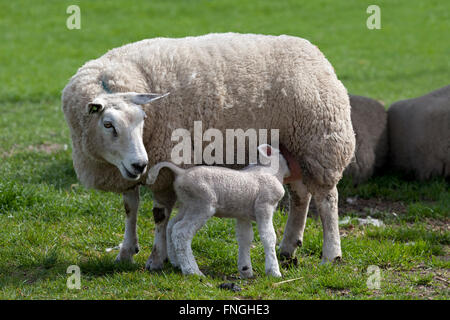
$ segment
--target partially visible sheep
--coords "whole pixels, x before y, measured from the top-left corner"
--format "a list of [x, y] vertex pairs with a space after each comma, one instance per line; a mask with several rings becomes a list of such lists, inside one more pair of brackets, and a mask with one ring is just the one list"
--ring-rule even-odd
[[236, 233], [239, 245], [238, 269], [242, 277], [253, 277], [250, 255], [250, 247], [253, 236], [251, 220], [256, 221], [265, 252], [266, 274], [277, 277], [281, 276], [275, 251], [276, 237], [272, 220], [273, 214], [277, 204], [284, 195], [283, 179], [291, 174], [286, 161], [277, 149], [265, 144], [258, 147], [261, 164], [249, 166], [239, 171], [216, 166], [199, 166], [184, 170], [169, 162], [162, 162], [151, 168], [148, 177], [147, 183], [151, 185], [155, 182], [161, 168], [169, 168], [175, 175], [174, 187], [177, 198], [180, 202], [180, 207], [178, 215], [169, 221], [167, 229], [167, 246], [169, 259], [172, 265], [181, 267], [183, 274], [192, 274], [203, 275], [198, 266], [192, 253], [191, 244], [194, 235], [206, 222], [210, 217], [215, 216], [226, 218], [237, 218]]
[[418, 179], [422, 180], [437, 176], [450, 177], [450, 85], [420, 97], [396, 102], [388, 109], [388, 119], [390, 150], [390, 159], [392, 166], [407, 172], [413, 173]]
[[[323, 260], [328, 262], [341, 257], [337, 204], [338, 196], [336, 186], [353, 155], [355, 140], [351, 122], [349, 98], [346, 89], [338, 79], [331, 65], [318, 48], [306, 40], [297, 37], [226, 33], [176, 39], [158, 38], [140, 41], [114, 49], [97, 59], [88, 62], [78, 70], [64, 89], [62, 99], [64, 115], [71, 131], [74, 167], [80, 182], [90, 188], [123, 193], [128, 222], [125, 235], [134, 241], [124, 241], [118, 260], [131, 260], [138, 249], [135, 231], [139, 198], [139, 186], [146, 182], [145, 172], [136, 179], [131, 178], [94, 147], [101, 131], [92, 129], [99, 122], [99, 113], [89, 113], [86, 106], [103, 94], [112, 95], [131, 92], [144, 93], [172, 93], [165, 98], [142, 107], [146, 115], [142, 140], [148, 155], [148, 166], [171, 159], [171, 151], [177, 142], [171, 141], [173, 130], [183, 127], [193, 135], [194, 121], [201, 121], [204, 129], [215, 128], [225, 135], [226, 129], [278, 129], [280, 140], [302, 169], [302, 181], [291, 181], [293, 204], [280, 248], [282, 256], [291, 257], [302, 242], [309, 200], [314, 196], [323, 225]], [[155, 239], [151, 254], [146, 265], [149, 269], [161, 269], [167, 256], [166, 243], [166, 226], [176, 198], [172, 187], [173, 174], [164, 168], [152, 188], [154, 199]], [[125, 99], [117, 105], [106, 106], [103, 110], [114, 108], [124, 109], [136, 107]]]
[[356, 138], [356, 145], [354, 158], [344, 171], [344, 175], [352, 177], [353, 183], [360, 183], [365, 181], [373, 175], [376, 170], [384, 166], [387, 158], [388, 152], [387, 119], [387, 114], [383, 105], [376, 100], [360, 96], [350, 95], [351, 115], [352, 123]]

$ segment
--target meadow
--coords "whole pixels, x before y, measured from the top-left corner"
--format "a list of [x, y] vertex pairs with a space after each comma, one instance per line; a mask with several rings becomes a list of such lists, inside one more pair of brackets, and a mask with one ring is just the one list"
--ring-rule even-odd
[[[442, 178], [419, 182], [397, 172], [389, 171], [356, 187], [346, 178], [340, 184], [340, 215], [355, 218], [369, 216], [383, 220], [385, 227], [359, 225], [356, 218], [341, 226], [343, 258], [340, 263], [321, 265], [322, 229], [320, 221], [308, 217], [303, 247], [296, 252], [297, 264], [283, 265], [283, 280], [265, 277], [263, 248], [256, 229], [252, 259], [256, 277], [248, 280], [239, 279], [237, 269], [237, 244], [232, 220], [211, 219], [194, 238], [193, 249], [200, 267], [207, 278], [186, 277], [167, 263], [163, 271], [151, 273], [144, 269], [153, 241], [152, 194], [142, 189], [138, 229], [141, 250], [133, 264], [114, 264], [117, 251], [106, 251], [122, 242], [124, 226], [124, 212], [120, 195], [84, 189], [77, 180], [72, 164], [69, 131], [61, 110], [61, 91], [70, 78], [83, 63], [101, 55], [110, 49], [133, 41], [160, 36], [178, 37], [216, 32], [233, 32], [295, 35], [308, 39], [323, 51], [350, 93], [381, 100], [387, 108], [395, 101], [420, 96], [450, 83], [450, 44], [448, 37], [450, 26], [450, 3], [446, 1], [359, 1], [355, 0], [279, 1], [266, 0], [184, 1], [115, 1], [17, 0], [0, 2], [0, 299], [449, 299], [450, 183]], [[377, 3], [381, 9], [381, 30], [368, 30], [366, 7]], [[81, 8], [81, 29], [68, 30], [66, 8], [74, 3]], [[66, 286], [69, 265], [79, 265], [81, 272], [81, 289], [71, 289]], [[378, 266], [381, 278], [379, 288], [368, 288], [369, 266]], [[273, 220], [280, 242], [287, 215], [279, 210]], [[238, 292], [217, 288], [223, 282], [234, 282], [243, 289]]]

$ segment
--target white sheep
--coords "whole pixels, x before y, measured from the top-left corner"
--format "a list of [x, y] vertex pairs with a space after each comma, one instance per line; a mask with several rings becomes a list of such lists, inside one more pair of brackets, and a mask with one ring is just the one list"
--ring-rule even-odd
[[266, 274], [277, 277], [281, 276], [276, 255], [276, 237], [272, 220], [274, 210], [284, 194], [283, 179], [291, 174], [287, 163], [277, 148], [264, 144], [258, 147], [260, 158], [260, 164], [249, 166], [239, 171], [217, 166], [197, 166], [184, 170], [169, 162], [162, 162], [152, 167], [148, 175], [147, 182], [150, 186], [155, 182], [161, 169], [167, 167], [175, 174], [174, 189], [180, 204], [179, 212], [177, 216], [170, 220], [167, 229], [167, 247], [169, 260], [173, 265], [181, 268], [183, 274], [192, 274], [203, 275], [198, 266], [192, 253], [191, 242], [196, 232], [213, 216], [236, 219], [236, 234], [239, 246], [238, 267], [241, 276], [247, 278], [253, 276], [250, 254], [250, 248], [253, 237], [252, 220], [256, 222], [265, 253]]
[[[136, 227], [140, 185], [145, 184], [147, 167], [163, 161], [171, 161], [171, 150], [176, 143], [170, 139], [176, 128], [184, 128], [193, 133], [194, 121], [202, 121], [203, 128], [214, 128], [225, 134], [225, 129], [279, 129], [280, 142], [302, 170], [302, 180], [291, 179], [292, 204], [280, 250], [283, 257], [291, 257], [301, 243], [310, 199], [314, 197], [324, 227], [323, 260], [328, 262], [341, 257], [337, 204], [338, 196], [336, 186], [353, 155], [355, 139], [350, 116], [350, 106], [347, 91], [338, 79], [331, 65], [317, 47], [306, 40], [297, 37], [226, 33], [176, 39], [160, 38], [145, 40], [114, 49], [97, 59], [87, 62], [72, 78], [63, 91], [62, 101], [64, 114], [70, 129], [73, 147], [73, 164], [79, 180], [87, 187], [123, 193], [127, 217], [124, 243], [118, 256], [118, 260], [131, 260], [138, 249]], [[173, 188], [173, 174], [167, 169], [163, 169], [154, 185], [150, 186], [154, 196], [155, 237], [152, 252], [146, 266], [150, 269], [160, 269], [167, 257], [166, 240], [166, 227], [176, 197]], [[124, 134], [133, 139], [141, 138], [129, 132], [139, 123], [144, 123], [141, 141], [146, 150], [148, 162], [146, 168], [140, 151], [128, 153], [127, 144], [114, 143]], [[150, 103], [152, 95], [140, 96], [135, 93], [171, 93], [166, 98]], [[103, 97], [101, 112], [90, 112], [86, 106]], [[106, 113], [124, 129], [115, 131], [105, 121]], [[117, 157], [113, 162], [107, 155], [111, 153], [110, 147]], [[134, 139], [129, 145], [140, 146]], [[142, 107], [147, 117], [139, 112]], [[128, 113], [133, 113], [132, 119], [128, 119]]]

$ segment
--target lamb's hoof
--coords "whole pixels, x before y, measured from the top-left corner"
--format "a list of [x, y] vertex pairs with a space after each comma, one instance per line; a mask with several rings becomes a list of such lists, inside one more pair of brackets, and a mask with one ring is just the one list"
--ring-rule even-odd
[[279, 270], [273, 269], [269, 270], [267, 270], [266, 273], [267, 276], [279, 278], [282, 277], [282, 276]]
[[195, 272], [191, 275], [195, 275], [201, 277], [205, 277], [205, 275], [199, 270]]
[[171, 265], [175, 268], [180, 268], [180, 266], [178, 262], [179, 261], [168, 259]]
[[245, 266], [239, 270], [241, 278], [245, 278], [247, 279], [252, 278], [254, 277], [253, 272], [251, 267]]

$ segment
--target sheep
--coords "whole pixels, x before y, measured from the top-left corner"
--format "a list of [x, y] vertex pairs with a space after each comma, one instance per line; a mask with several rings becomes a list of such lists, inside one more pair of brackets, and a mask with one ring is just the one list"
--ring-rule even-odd
[[387, 122], [387, 114], [382, 103], [370, 98], [354, 95], [350, 95], [351, 115], [352, 123], [356, 136], [356, 142], [355, 155], [351, 162], [344, 171], [344, 176], [348, 176], [352, 178], [353, 182], [357, 184], [364, 182], [385, 165], [387, 159], [388, 151]]
[[253, 238], [252, 221], [256, 221], [265, 253], [266, 274], [275, 277], [281, 277], [275, 250], [276, 242], [276, 236], [272, 221], [274, 210], [284, 194], [283, 179], [290, 175], [288, 165], [278, 149], [266, 144], [261, 144], [258, 149], [260, 156], [260, 164], [250, 165], [240, 171], [217, 166], [197, 166], [184, 170], [169, 162], [161, 162], [150, 169], [146, 184], [151, 185], [156, 181], [159, 171], [163, 168], [169, 168], [175, 175], [174, 187], [177, 198], [180, 202], [180, 207], [178, 215], [169, 221], [167, 229], [167, 247], [169, 260], [175, 267], [181, 267], [183, 274], [195, 274], [203, 276], [192, 253], [191, 244], [194, 235], [206, 222], [212, 216], [236, 219], [236, 233], [239, 245], [238, 268], [242, 277], [248, 278], [253, 276], [250, 255], [250, 246]]
[[411, 173], [420, 180], [428, 179], [435, 176], [450, 177], [450, 84], [421, 97], [395, 102], [388, 110], [388, 126], [390, 149], [390, 162], [393, 167], [401, 170], [407, 173]]
[[[103, 113], [90, 113], [86, 106], [101, 95], [122, 98], [123, 102], [103, 106], [102, 110], [114, 109], [135, 109], [140, 105], [145, 114], [142, 142], [147, 152], [148, 162], [146, 168], [171, 159], [171, 150], [176, 142], [172, 141], [172, 132], [181, 127], [193, 133], [194, 121], [201, 121], [204, 128], [214, 128], [223, 134], [228, 129], [279, 129], [280, 149], [283, 144], [301, 169], [302, 180], [292, 178], [289, 183], [293, 192], [293, 203], [280, 247], [282, 257], [291, 258], [302, 243], [307, 210], [313, 195], [324, 227], [323, 262], [332, 261], [341, 257], [337, 207], [338, 197], [336, 186], [353, 155], [355, 139], [350, 116], [350, 105], [347, 91], [337, 77], [332, 66], [316, 46], [301, 38], [283, 35], [279, 36], [227, 33], [181, 38], [159, 38], [143, 40], [114, 49], [82, 66], [65, 87], [62, 96], [62, 108], [71, 133], [74, 168], [81, 183], [89, 188], [122, 193], [127, 216], [124, 241], [117, 260], [130, 260], [139, 249], [135, 232], [139, 200], [139, 187], [145, 184], [147, 171], [132, 172], [134, 179], [110, 161], [95, 148], [100, 131], [109, 129], [98, 125]], [[155, 239], [151, 254], [146, 264], [147, 270], [161, 269], [167, 256], [166, 239], [166, 226], [176, 198], [173, 188], [173, 173], [166, 169], [162, 169], [155, 184], [149, 186], [154, 196]], [[137, 105], [119, 94], [155, 92], [157, 96], [171, 93], [162, 99]], [[183, 163], [184, 168], [194, 165]]]

